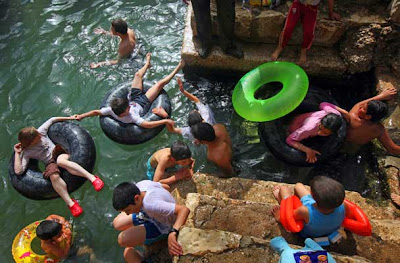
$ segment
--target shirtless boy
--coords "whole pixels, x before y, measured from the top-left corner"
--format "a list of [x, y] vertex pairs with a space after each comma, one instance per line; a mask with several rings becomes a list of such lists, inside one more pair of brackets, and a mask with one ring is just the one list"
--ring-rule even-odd
[[203, 144], [207, 145], [207, 159], [216, 164], [223, 172], [225, 177], [231, 176], [233, 173], [233, 168], [231, 163], [232, 157], [232, 147], [231, 140], [227, 131], [224, 125], [220, 124], [216, 124], [212, 126], [210, 124], [202, 122], [195, 125], [191, 127], [192, 134], [198, 142], [199, 144]]
[[338, 107], [337, 108], [349, 124], [347, 131], [346, 140], [355, 144], [362, 145], [367, 143], [376, 138], [380, 141], [384, 148], [391, 154], [400, 155], [400, 147], [393, 142], [384, 126], [380, 122], [387, 114], [387, 105], [380, 100], [387, 100], [393, 98], [397, 93], [396, 88], [390, 88], [383, 91], [378, 95], [366, 100], [360, 102], [353, 106], [353, 108], [348, 112]]
[[135, 47], [136, 43], [136, 39], [135, 34], [133, 30], [128, 28], [126, 21], [122, 19], [117, 19], [112, 21], [110, 31], [107, 31], [102, 28], [96, 28], [93, 33], [100, 34], [105, 34], [113, 36], [117, 36], [121, 39], [119, 44], [118, 53], [118, 60], [113, 60], [96, 63], [91, 63], [90, 66], [92, 68], [96, 68], [105, 65], [113, 65], [118, 63], [120, 59], [128, 58], [132, 53]]

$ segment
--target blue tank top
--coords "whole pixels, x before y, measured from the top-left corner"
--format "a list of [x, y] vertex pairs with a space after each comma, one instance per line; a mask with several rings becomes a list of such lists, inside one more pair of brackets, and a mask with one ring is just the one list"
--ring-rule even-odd
[[[345, 209], [343, 204], [338, 207], [330, 214], [324, 214], [318, 211], [313, 205], [316, 202], [309, 196], [304, 196], [301, 201], [307, 208], [309, 212], [309, 220], [308, 224], [304, 224], [304, 228], [300, 233], [300, 235], [306, 238], [309, 237], [313, 238], [316, 237], [322, 237], [327, 236], [335, 231], [339, 229], [345, 217]], [[308, 197], [306, 202], [303, 202], [305, 197]]]

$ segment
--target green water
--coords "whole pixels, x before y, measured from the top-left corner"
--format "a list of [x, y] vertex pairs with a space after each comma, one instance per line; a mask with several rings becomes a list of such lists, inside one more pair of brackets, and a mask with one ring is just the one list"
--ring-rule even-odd
[[[0, 169], [1, 173], [0, 190], [0, 203], [2, 210], [0, 218], [0, 262], [12, 262], [11, 245], [13, 239], [20, 229], [32, 222], [53, 213], [71, 218], [70, 214], [62, 200], [35, 201], [24, 198], [15, 191], [9, 182], [7, 169], [13, 146], [17, 141], [16, 135], [21, 128], [27, 126], [38, 126], [51, 116], [66, 116], [91, 110], [97, 108], [107, 91], [118, 84], [132, 79], [134, 72], [143, 65], [146, 52], [152, 52], [152, 67], [144, 78], [153, 83], [169, 73], [179, 61], [186, 6], [179, 0], [92, 1], [86, 0], [35, 0], [25, 1], [0, 0]], [[138, 146], [121, 146], [108, 139], [101, 131], [97, 117], [83, 120], [80, 124], [89, 131], [95, 142], [97, 151], [95, 173], [100, 175], [105, 183], [104, 189], [98, 193], [87, 183], [71, 195], [82, 204], [85, 213], [74, 221], [76, 234], [75, 244], [79, 246], [89, 245], [103, 262], [122, 262], [122, 250], [117, 243], [117, 232], [111, 227], [112, 219], [117, 213], [111, 206], [112, 190], [119, 182], [145, 179], [145, 164], [149, 156], [159, 148], [168, 147], [177, 137], [164, 131], [151, 141]], [[217, 79], [205, 78], [200, 75], [177, 74], [186, 79], [185, 87], [211, 106], [217, 121], [226, 125], [230, 133], [234, 145], [236, 166], [240, 169], [240, 177], [290, 182], [304, 181], [309, 169], [299, 169], [277, 161], [265, 148], [258, 137], [256, 124], [245, 121], [233, 112], [231, 100], [232, 89], [237, 79]], [[138, 48], [134, 58], [119, 65], [100, 68], [93, 70], [89, 69], [89, 63], [115, 58], [119, 39], [95, 35], [92, 31], [97, 27], [109, 28], [111, 19], [120, 18], [126, 19], [130, 27], [134, 29], [138, 38]], [[194, 107], [179, 94], [175, 79], [165, 88], [170, 95], [173, 108], [172, 116], [179, 126], [185, 125], [187, 113]], [[205, 148], [191, 147], [196, 161], [195, 170], [203, 172], [214, 172], [216, 168], [205, 160]], [[79, 262], [87, 262], [87, 258], [81, 258]]]

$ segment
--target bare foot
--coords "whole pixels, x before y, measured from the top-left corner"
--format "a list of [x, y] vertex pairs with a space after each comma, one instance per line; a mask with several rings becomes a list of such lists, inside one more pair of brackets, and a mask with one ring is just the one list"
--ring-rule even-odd
[[150, 62], [151, 58], [151, 53], [147, 53], [146, 56], [146, 64], [148, 68], [151, 67], [151, 60]]
[[396, 194], [392, 193], [391, 196], [392, 201], [397, 205], [400, 206], [400, 196]]
[[278, 205], [273, 207], [271, 212], [278, 223], [279, 221], [280, 223], [280, 206]]
[[271, 59], [272, 61], [276, 61], [278, 58], [283, 49], [279, 44], [278, 46], [273, 53], [272, 52]]
[[278, 185], [276, 186], [274, 186], [273, 190], [273, 194], [276, 200], [280, 203], [281, 201], [281, 199], [279, 195], [280, 190], [280, 186]]
[[152, 112], [155, 114], [163, 118], [168, 118], [168, 114], [165, 110], [165, 109], [161, 107], [156, 107], [158, 108], [154, 108], [153, 107]]
[[307, 60], [306, 53], [307, 50], [302, 48], [301, 50], [300, 57], [298, 63], [299, 65], [303, 65], [306, 64]]

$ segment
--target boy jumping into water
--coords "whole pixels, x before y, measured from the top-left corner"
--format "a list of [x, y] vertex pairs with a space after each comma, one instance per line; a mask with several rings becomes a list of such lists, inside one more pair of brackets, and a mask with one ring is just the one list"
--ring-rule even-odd
[[[294, 188], [294, 194], [299, 197], [303, 205], [294, 210], [294, 219], [304, 221], [304, 227], [300, 233], [301, 236], [305, 238], [325, 237], [338, 230], [342, 223], [348, 210], [347, 206], [343, 203], [345, 196], [345, 191], [343, 186], [338, 182], [330, 178], [323, 176], [317, 176], [310, 181], [311, 193], [302, 183], [297, 183]], [[273, 192], [275, 197], [279, 203], [292, 195], [291, 190], [286, 186], [275, 186]], [[274, 206], [272, 212], [275, 218], [280, 223], [280, 206]]]
[[48, 130], [53, 123], [68, 120], [73, 120], [75, 117], [53, 117], [48, 120], [37, 129], [30, 127], [23, 128], [18, 134], [18, 138], [20, 142], [14, 145], [15, 156], [14, 159], [14, 170], [17, 175], [22, 175], [28, 167], [29, 161], [31, 159], [37, 159], [44, 162], [46, 166], [43, 176], [47, 179], [50, 179], [54, 189], [66, 203], [71, 212], [74, 217], [78, 217], [83, 211], [77, 201], [71, 198], [67, 190], [67, 186], [65, 182], [60, 176], [59, 166], [67, 170], [71, 174], [83, 177], [90, 181], [96, 191], [100, 191], [104, 185], [103, 181], [97, 176], [90, 173], [78, 164], [69, 160], [69, 155], [63, 148], [61, 145], [55, 145], [50, 139], [47, 134]]
[[341, 127], [342, 119], [340, 113], [336, 108], [336, 106], [326, 102], [320, 103], [320, 111], [302, 114], [295, 117], [291, 124], [289, 128], [290, 135], [286, 139], [287, 144], [294, 148], [306, 153], [306, 162], [313, 163], [317, 161], [316, 155], [321, 153], [304, 145], [300, 141], [310, 137], [321, 136], [328, 136], [336, 132]]
[[205, 122], [215, 126], [216, 122], [213, 113], [210, 108], [207, 104], [203, 104], [199, 99], [199, 98], [185, 90], [182, 83], [181, 79], [177, 77], [177, 80], [181, 93], [185, 96], [191, 101], [195, 103], [197, 110], [193, 110], [189, 113], [188, 118], [188, 126], [180, 128], [169, 125], [167, 125], [168, 131], [172, 133], [181, 134], [183, 138], [187, 139], [195, 143], [195, 139], [191, 131], [192, 126], [198, 123]]
[[[168, 184], [169, 185], [179, 180], [186, 178], [190, 178], [193, 176], [193, 172], [194, 160], [191, 156], [191, 152], [188, 146], [184, 143], [180, 141], [175, 141], [170, 148], [166, 148], [159, 150], [152, 155], [149, 159], [147, 163], [147, 175], [150, 180], [164, 184]], [[164, 179], [165, 175], [165, 170], [174, 167], [178, 165], [187, 167], [183, 167], [172, 176]]]
[[[289, 41], [291, 37], [293, 30], [300, 19], [303, 27], [303, 41], [301, 47], [301, 51], [300, 58], [297, 64], [305, 64], [307, 59], [306, 54], [307, 50], [311, 47], [312, 42], [314, 38], [314, 34], [318, 11], [318, 7], [320, 0], [294, 0], [289, 10], [283, 30], [280, 36], [278, 45], [276, 49], [271, 56], [271, 60], [276, 61], [282, 51]], [[334, 0], [328, 0], [329, 12], [329, 17], [333, 20], [341, 20], [340, 15], [334, 12], [333, 13]]]
[[[93, 110], [79, 115], [74, 115], [75, 120], [81, 120], [87, 117], [109, 115], [115, 119], [124, 123], [133, 123], [144, 128], [152, 128], [166, 124], [174, 125], [173, 121], [169, 119], [165, 119], [156, 121], [145, 121], [141, 116], [156, 98], [163, 89], [165, 85], [169, 83], [174, 76], [184, 65], [184, 61], [182, 59], [175, 69], [167, 76], [158, 82], [144, 93], [143, 88], [143, 77], [150, 66], [150, 61], [151, 55], [149, 52], [146, 56], [147, 60], [145, 65], [137, 72], [136, 72], [133, 80], [131, 86], [132, 87], [131, 91], [126, 98], [120, 98], [114, 99], [111, 103], [111, 107], [105, 107], [97, 110]], [[152, 110], [153, 113], [163, 118], [168, 118], [168, 114], [161, 106]]]
[[118, 242], [120, 246], [125, 247], [124, 256], [126, 262], [142, 262], [143, 259], [133, 247], [145, 244], [148, 245], [164, 238], [168, 238], [168, 247], [169, 253], [173, 256], [182, 255], [183, 251], [181, 245], [177, 241], [180, 229], [185, 223], [190, 211], [186, 206], [178, 205], [173, 197], [164, 187], [161, 183], [146, 180], [137, 183], [137, 184], [125, 182], [121, 183], [114, 189], [113, 196], [113, 206], [116, 210], [122, 212], [113, 220], [113, 227], [121, 232], [118, 236]]
[[135, 47], [136, 43], [136, 39], [135, 34], [133, 30], [128, 28], [126, 21], [122, 19], [117, 19], [112, 21], [110, 31], [107, 31], [102, 28], [96, 28], [93, 33], [100, 34], [105, 34], [113, 36], [118, 36], [121, 40], [119, 44], [118, 53], [118, 60], [105, 61], [97, 63], [91, 63], [89, 68], [96, 68], [105, 65], [113, 65], [118, 63], [120, 59], [128, 58], [132, 53]]

